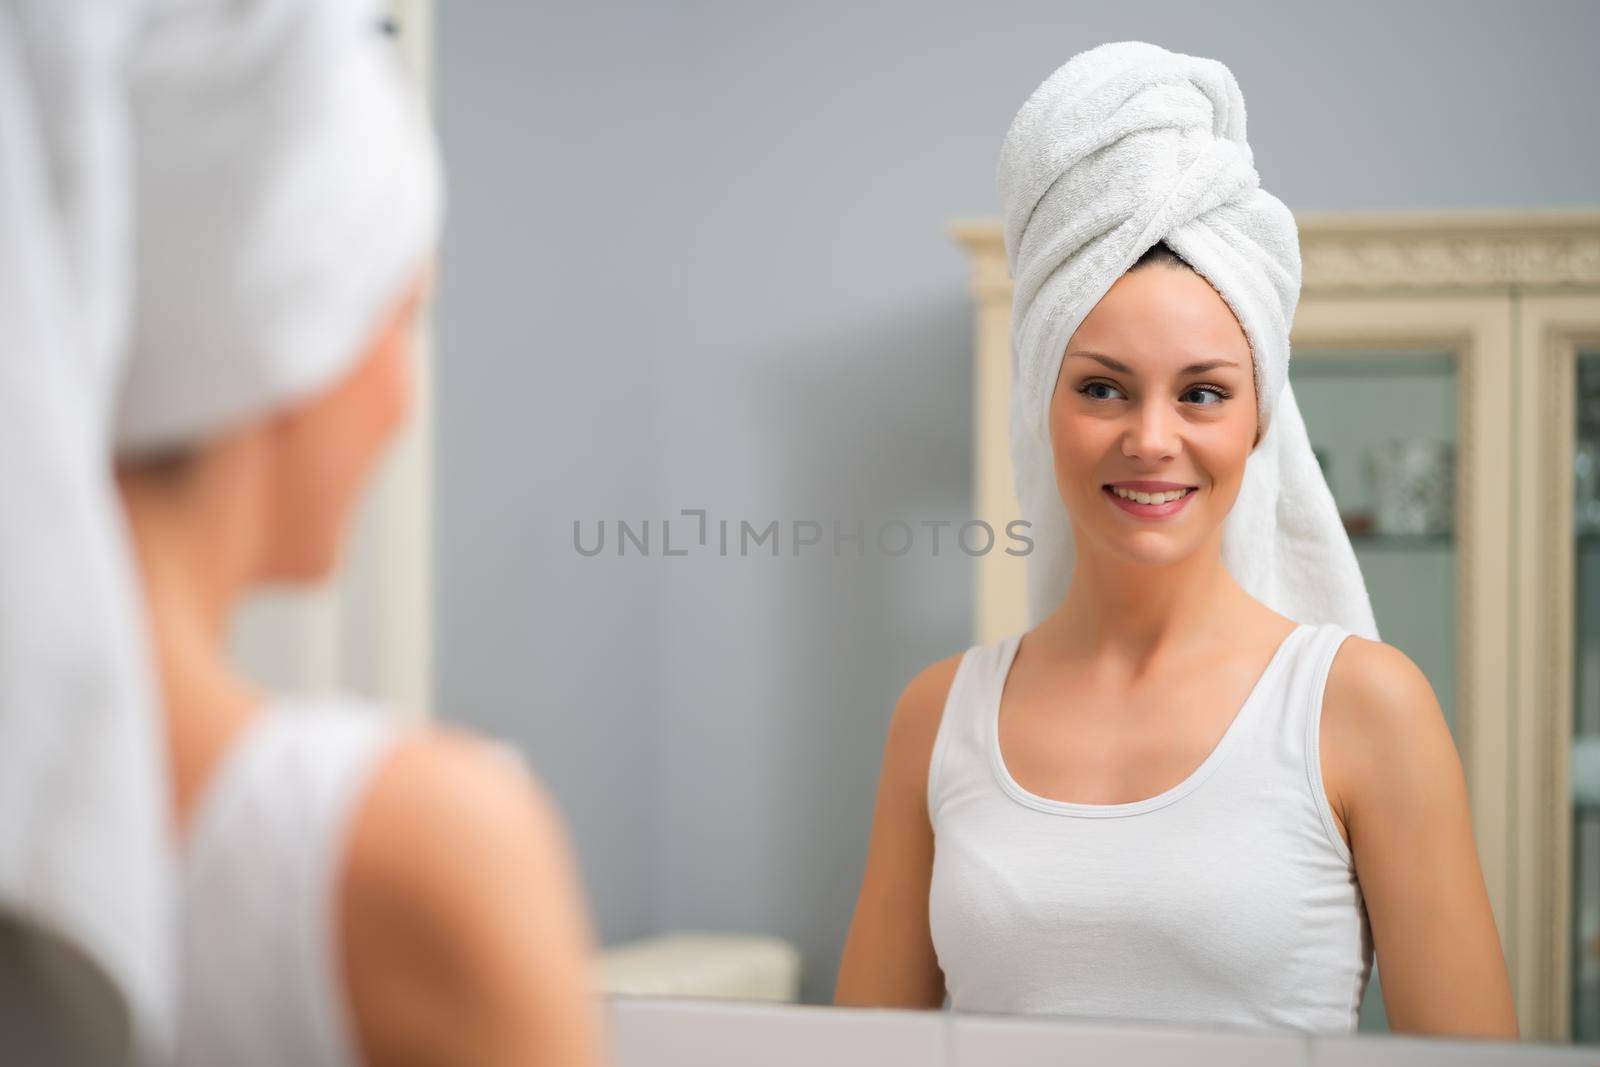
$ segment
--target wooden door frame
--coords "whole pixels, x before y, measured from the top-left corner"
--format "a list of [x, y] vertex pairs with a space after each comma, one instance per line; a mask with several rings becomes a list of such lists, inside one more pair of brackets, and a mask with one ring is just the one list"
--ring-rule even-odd
[[1515, 539], [1516, 647], [1512, 703], [1518, 710], [1512, 742], [1515, 861], [1512, 891], [1515, 949], [1509, 959], [1524, 1035], [1560, 1041], [1570, 1036], [1571, 841], [1572, 829], [1570, 762], [1573, 715], [1575, 576], [1572, 479], [1575, 439], [1576, 358], [1581, 349], [1600, 349], [1600, 287], [1585, 291], [1517, 293], [1515, 303], [1520, 358], [1517, 387], [1519, 453]]

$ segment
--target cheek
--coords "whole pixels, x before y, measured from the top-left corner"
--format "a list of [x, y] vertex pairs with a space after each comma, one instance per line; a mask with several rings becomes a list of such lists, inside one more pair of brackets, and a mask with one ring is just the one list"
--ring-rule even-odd
[[1246, 461], [1255, 448], [1258, 424], [1258, 418], [1253, 402], [1241, 404], [1236, 404], [1226, 420], [1226, 436], [1231, 452], [1235, 454], [1240, 465]]
[[381, 355], [375, 368], [374, 380], [371, 384], [375, 423], [374, 436], [381, 440], [406, 422], [409, 416], [414, 396], [414, 384], [410, 362], [405, 346], [397, 346]]
[[1051, 450], [1056, 482], [1064, 498], [1076, 492], [1076, 487], [1083, 479], [1088, 468], [1094, 465], [1094, 457], [1103, 450], [1094, 433], [1093, 421], [1053, 412], [1051, 424]]
[[287, 568], [298, 578], [314, 577], [327, 565], [342, 517], [347, 461], [341, 450], [337, 435], [317, 431], [321, 427], [308, 427], [307, 431], [294, 435], [287, 447], [280, 497], [278, 540], [286, 558]]
[[273, 556], [277, 576], [293, 581], [318, 580], [325, 576], [336, 563], [350, 508], [367, 462], [366, 434], [359, 432], [354, 420], [320, 419], [303, 421], [286, 434], [282, 444], [274, 512]]
[[1058, 391], [1050, 413], [1050, 437], [1052, 454], [1058, 469], [1075, 469], [1098, 462], [1098, 457], [1115, 437], [1115, 426], [1111, 420], [1092, 417], [1073, 409], [1070, 398], [1066, 398]]
[[412, 380], [403, 346], [391, 345], [369, 358], [351, 381], [330, 400], [326, 414], [308, 433], [304, 449], [308, 462], [318, 467], [318, 494], [323, 505], [338, 508], [354, 493], [389, 439], [406, 422], [412, 401]]
[[1218, 488], [1231, 490], [1236, 488], [1241, 481], [1254, 445], [1256, 418], [1253, 410], [1236, 409], [1227, 416], [1201, 428], [1190, 436], [1190, 447], [1201, 470]]

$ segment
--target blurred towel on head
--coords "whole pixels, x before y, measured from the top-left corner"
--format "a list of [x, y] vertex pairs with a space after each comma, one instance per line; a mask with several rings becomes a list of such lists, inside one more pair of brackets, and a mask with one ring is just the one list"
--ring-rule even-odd
[[1245, 590], [1267, 606], [1302, 623], [1335, 622], [1374, 640], [1378, 635], [1362, 576], [1287, 380], [1290, 330], [1302, 280], [1297, 231], [1291, 212], [1261, 187], [1246, 138], [1244, 101], [1230, 70], [1213, 60], [1177, 54], [1144, 42], [1116, 42], [1079, 53], [1042, 83], [1018, 110], [1004, 141], [997, 175], [1008, 264], [1014, 283], [1010, 431], [1015, 483], [1022, 518], [1031, 523], [1035, 547], [1027, 559], [1030, 627], [1061, 604], [1071, 577], [1074, 555], [1071, 526], [1055, 481], [1049, 435], [1049, 409], [1067, 343], [1094, 306], [1146, 250], [1163, 240], [1212, 284], [1237, 316], [1253, 350], [1261, 439], [1247, 461], [1243, 485], [1223, 528], [1223, 563]]
[[147, 0], [125, 3], [0, 0], [0, 300], [0, 742], [0, 1021], [78, 1036], [80, 1062], [167, 1058], [177, 1014], [174, 844], [161, 726], [132, 559], [111, 475], [113, 455], [186, 445], [329, 387], [350, 370], [431, 257], [440, 222], [441, 184], [434, 140], [403, 79], [377, 0]]
[[375, 0], [260, 0], [238, 3], [157, 2], [133, 68], [131, 122], [138, 227], [130, 365], [121, 393], [115, 438], [125, 452], [147, 451], [190, 441], [326, 388], [354, 365], [377, 328], [431, 255], [439, 233], [442, 185], [435, 143], [412, 95], [403, 91], [394, 41], [383, 32], [386, 5]]

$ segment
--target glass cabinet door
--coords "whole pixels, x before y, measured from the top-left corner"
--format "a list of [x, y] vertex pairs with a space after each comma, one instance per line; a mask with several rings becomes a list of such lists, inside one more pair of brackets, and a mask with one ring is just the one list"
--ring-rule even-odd
[[[1290, 382], [1307, 426], [1309, 438], [1335, 498], [1365, 579], [1381, 639], [1405, 652], [1428, 676], [1459, 746], [1456, 713], [1456, 610], [1457, 588], [1455, 449], [1458, 423], [1457, 359], [1452, 351], [1437, 349], [1367, 349], [1297, 346], [1290, 364]], [[1387, 1031], [1379, 975], [1375, 971], [1361, 1008], [1360, 1031]]]
[[1600, 1043], [1600, 349], [1578, 352], [1576, 375], [1573, 507], [1574, 566], [1573, 615], [1574, 665], [1569, 799], [1572, 806], [1570, 943], [1568, 948], [1571, 992], [1570, 1015], [1573, 1042]]

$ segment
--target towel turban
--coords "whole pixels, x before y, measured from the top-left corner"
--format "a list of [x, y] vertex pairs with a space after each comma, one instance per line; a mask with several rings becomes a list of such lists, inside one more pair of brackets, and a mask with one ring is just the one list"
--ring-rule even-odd
[[1074, 555], [1071, 527], [1054, 478], [1048, 413], [1067, 344], [1075, 330], [1116, 281], [1153, 245], [1163, 240], [1213, 286], [1235, 314], [1252, 348], [1261, 438], [1248, 459], [1240, 493], [1224, 524], [1223, 563], [1248, 594], [1298, 622], [1333, 622], [1374, 640], [1378, 634], [1360, 569], [1311, 446], [1288, 380], [1289, 338], [1301, 282], [1297, 228], [1288, 207], [1261, 188], [1246, 135], [1244, 99], [1229, 69], [1215, 60], [1178, 54], [1144, 42], [1117, 42], [1078, 54], [1052, 74], [1024, 101], [1005, 137], [997, 174], [1008, 266], [1014, 282], [1010, 431], [1015, 485], [1022, 516], [1032, 527], [1035, 548], [1026, 559], [1030, 626], [1059, 606], [1070, 580]]
[[257, 0], [229, 3], [170, 0], [157, 4], [131, 73], [132, 179], [137, 227], [131, 342], [114, 431], [119, 449], [136, 453], [188, 442], [322, 390], [353, 367], [386, 314], [425, 264], [438, 237], [442, 186], [433, 135], [403, 81], [394, 40], [383, 32], [385, 5], [377, 0]]

